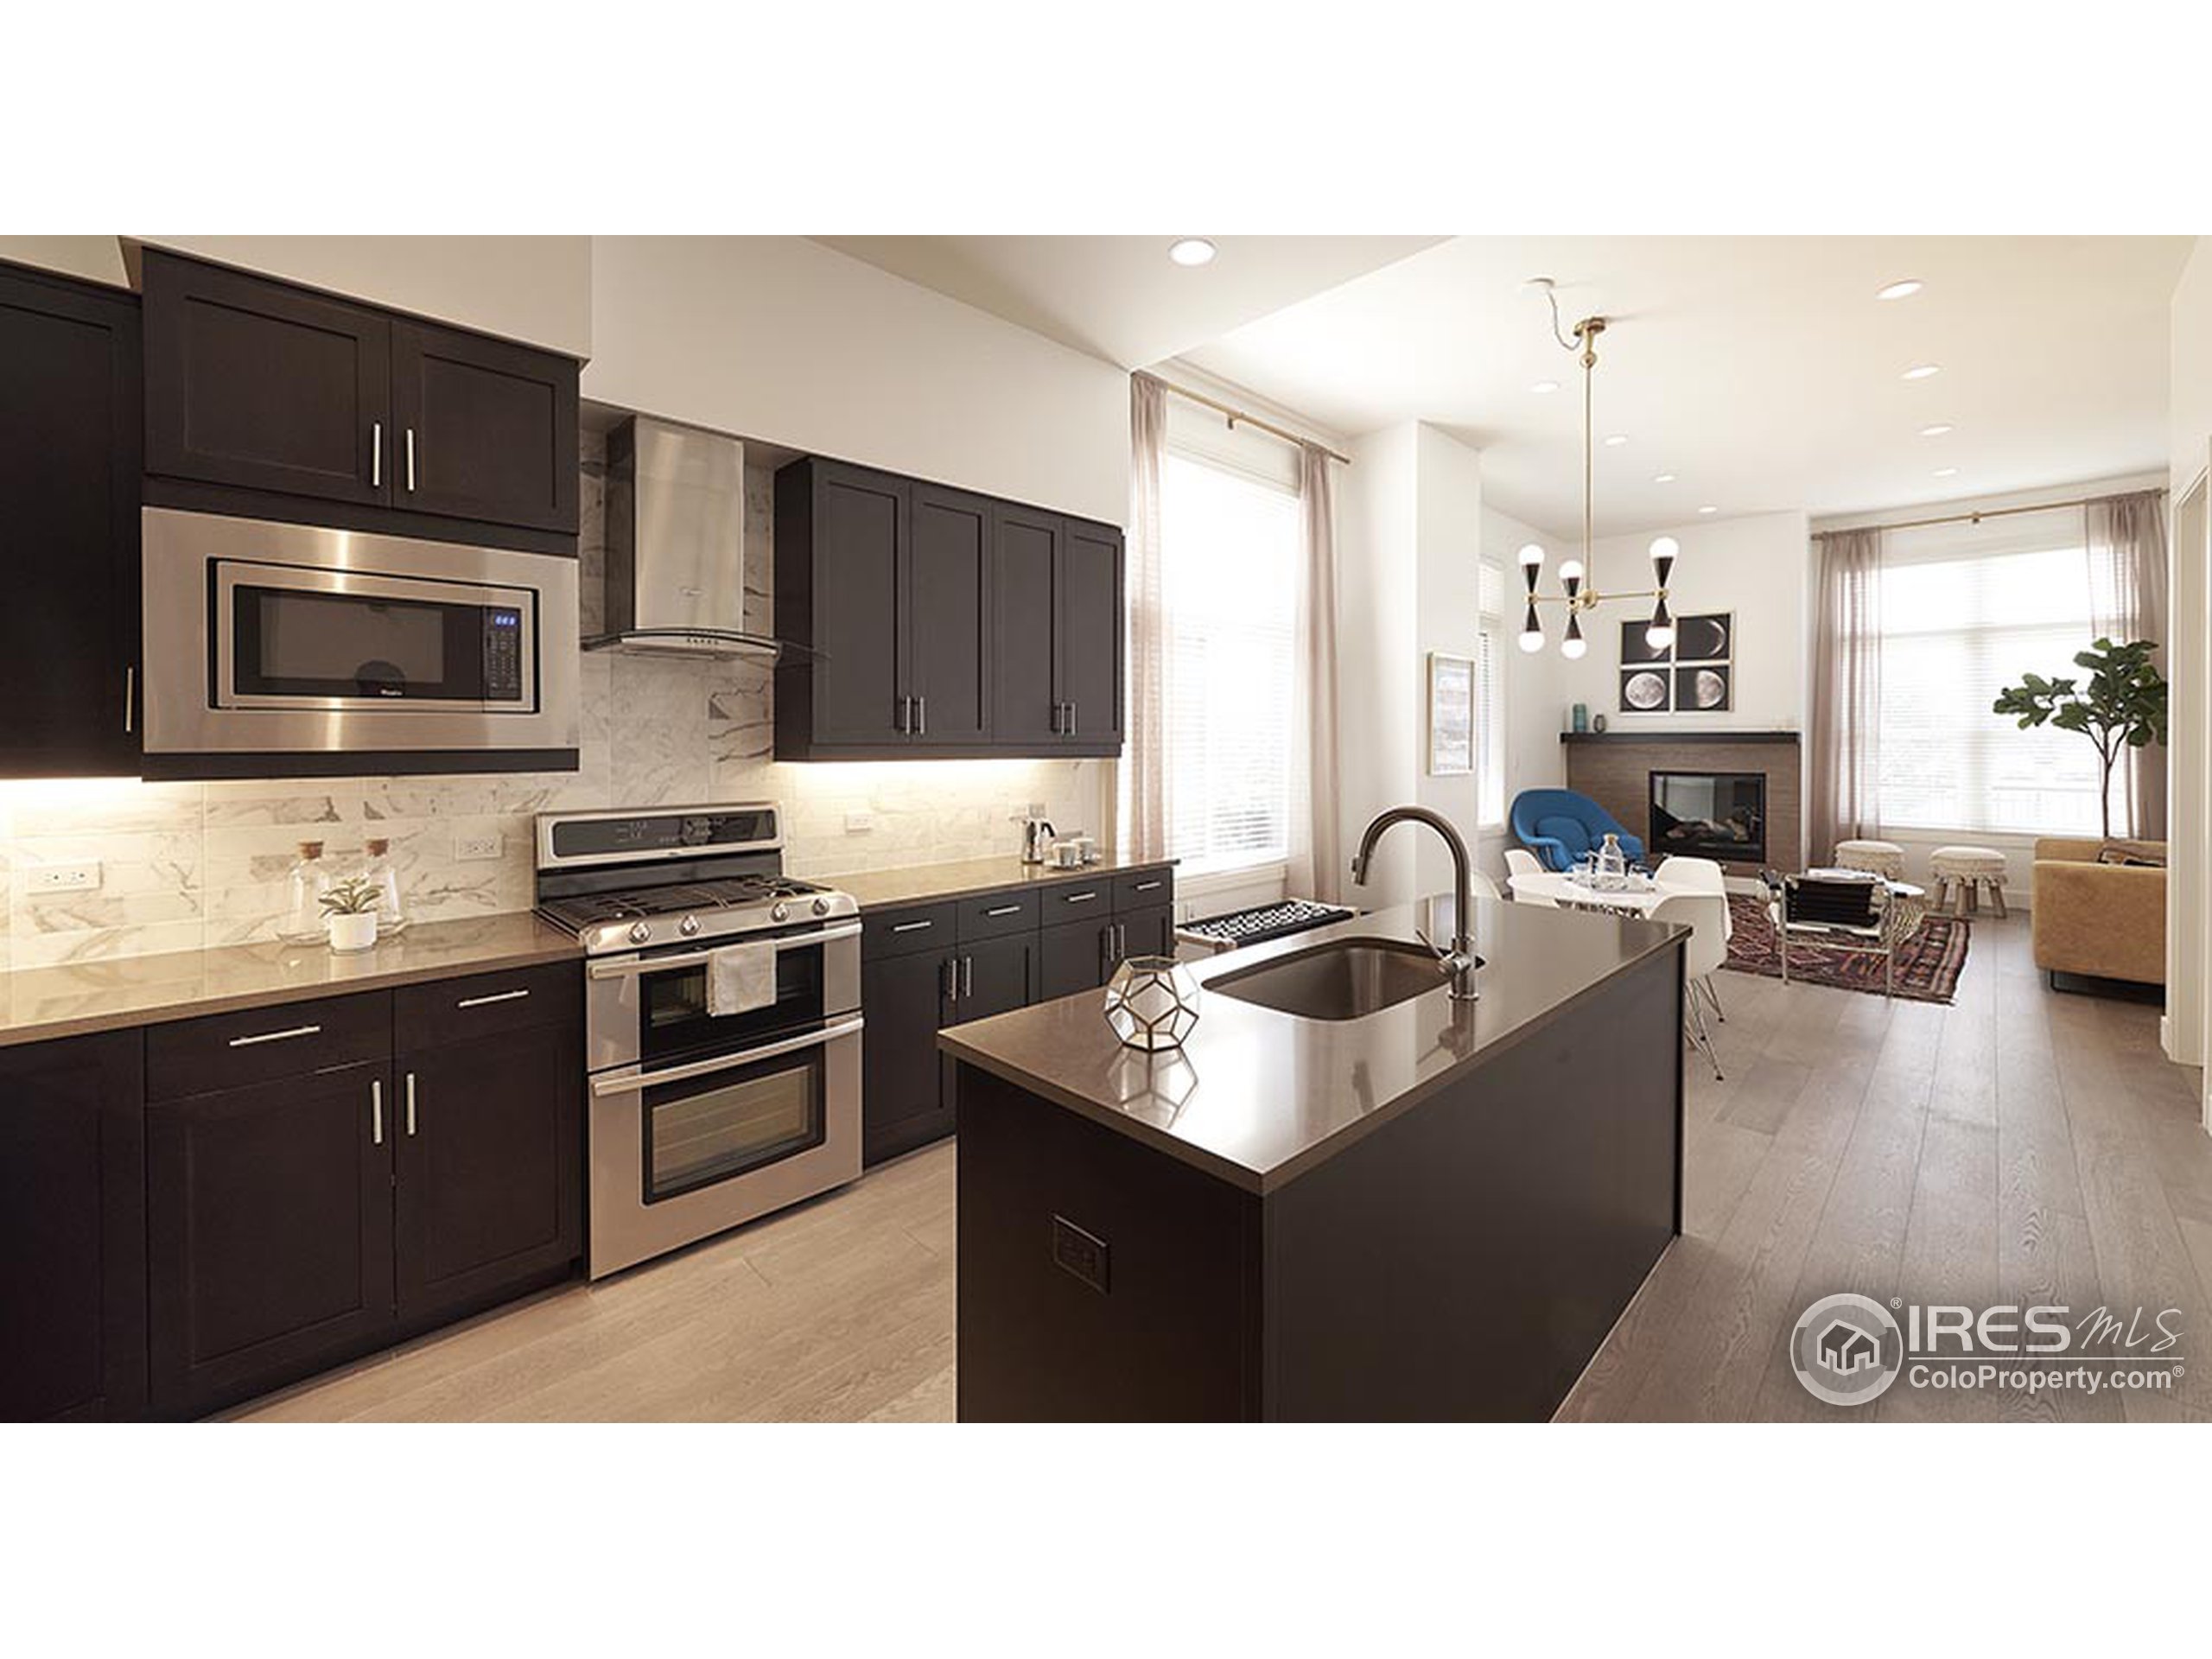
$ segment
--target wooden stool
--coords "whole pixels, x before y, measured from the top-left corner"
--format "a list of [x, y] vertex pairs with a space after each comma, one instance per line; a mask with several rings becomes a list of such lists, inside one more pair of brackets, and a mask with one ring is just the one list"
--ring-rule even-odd
[[1939, 847], [1930, 855], [1930, 869], [1935, 888], [1934, 909], [1944, 911], [1948, 894], [1950, 913], [1957, 917], [1978, 912], [1980, 893], [1986, 888], [1999, 918], [2008, 916], [2003, 890], [2007, 865], [2005, 855], [1995, 849], [1964, 845]]
[[1903, 880], [1904, 870], [1904, 853], [1898, 844], [1875, 839], [1843, 840], [1835, 844], [1834, 861], [1835, 868], [1871, 872], [1891, 880]]

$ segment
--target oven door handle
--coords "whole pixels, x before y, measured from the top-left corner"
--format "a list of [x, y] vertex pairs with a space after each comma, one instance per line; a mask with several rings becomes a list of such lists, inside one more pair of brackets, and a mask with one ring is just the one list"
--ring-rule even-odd
[[[593, 963], [588, 970], [591, 979], [604, 980], [697, 966], [707, 963], [723, 946], [667, 956]], [[862, 930], [858, 921], [806, 934], [784, 937], [763, 942], [779, 952], [860, 937]]]
[[594, 1079], [592, 1091], [598, 1096], [634, 1092], [665, 1084], [686, 1081], [722, 1071], [742, 1068], [759, 1062], [858, 1035], [864, 1029], [864, 1019], [855, 1016], [836, 1023], [814, 1033], [747, 1049], [742, 1052], [649, 1072], [641, 1071]]

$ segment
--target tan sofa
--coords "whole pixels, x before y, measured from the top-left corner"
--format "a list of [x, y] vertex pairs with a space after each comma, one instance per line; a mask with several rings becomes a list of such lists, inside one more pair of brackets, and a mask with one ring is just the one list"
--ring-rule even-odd
[[2107, 844], [2164, 858], [2165, 843], [2044, 836], [2035, 842], [2031, 891], [2033, 960], [2046, 971], [2164, 985], [2167, 874], [2165, 868], [2099, 863], [2098, 854]]

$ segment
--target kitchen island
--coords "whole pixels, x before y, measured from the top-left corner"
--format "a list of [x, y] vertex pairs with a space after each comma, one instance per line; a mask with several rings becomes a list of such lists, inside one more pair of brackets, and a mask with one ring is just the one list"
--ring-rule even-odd
[[1452, 937], [1451, 899], [1392, 909], [1196, 964], [1203, 1017], [1181, 1051], [1148, 1056], [1117, 1043], [1094, 990], [947, 1030], [939, 1043], [958, 1066], [958, 1414], [963, 1420], [1541, 1420], [1549, 1416], [1681, 1227], [1682, 929], [1641, 921], [1476, 900], [1479, 1000], [1452, 1001], [1441, 976], [1401, 982], [1398, 1000], [1355, 1017], [1322, 1017], [1389, 995], [1392, 978], [1435, 971], [1418, 938]]

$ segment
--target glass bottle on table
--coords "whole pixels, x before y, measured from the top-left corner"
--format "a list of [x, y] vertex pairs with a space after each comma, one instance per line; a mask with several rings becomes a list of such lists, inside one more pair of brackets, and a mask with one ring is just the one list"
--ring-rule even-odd
[[297, 842], [297, 858], [289, 875], [286, 906], [279, 924], [279, 935], [285, 942], [301, 944], [323, 943], [327, 939], [327, 925], [321, 901], [334, 885], [329, 870], [323, 861], [324, 843], [317, 840]]
[[1626, 861], [1624, 853], [1615, 833], [1607, 831], [1596, 857], [1596, 885], [1600, 890], [1617, 891], [1626, 884]]
[[407, 925], [399, 880], [391, 855], [391, 843], [388, 838], [373, 838], [365, 842], [367, 860], [362, 876], [378, 890], [377, 911], [379, 937], [397, 936]]

